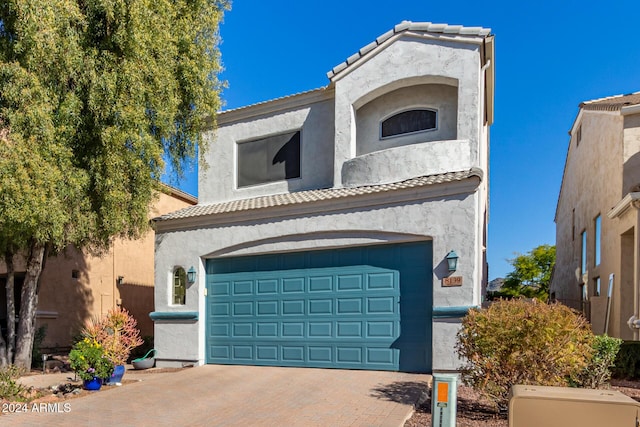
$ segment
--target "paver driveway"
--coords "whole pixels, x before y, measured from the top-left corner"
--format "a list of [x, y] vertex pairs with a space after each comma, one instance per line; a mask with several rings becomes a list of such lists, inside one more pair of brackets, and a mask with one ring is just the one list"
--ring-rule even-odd
[[68, 413], [25, 413], [0, 416], [0, 425], [21, 426], [286, 426], [401, 426], [412, 413], [414, 403], [426, 393], [431, 376], [391, 372], [299, 368], [208, 365], [172, 373], [143, 376], [143, 381], [105, 392], [96, 392], [89, 396], [67, 401], [70, 405]]

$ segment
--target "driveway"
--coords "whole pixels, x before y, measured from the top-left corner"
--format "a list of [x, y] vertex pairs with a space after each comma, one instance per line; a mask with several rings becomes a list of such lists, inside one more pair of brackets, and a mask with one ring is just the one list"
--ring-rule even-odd
[[33, 412], [29, 406], [27, 412], [0, 416], [0, 425], [25, 426], [293, 426], [402, 426], [412, 413], [414, 403], [425, 397], [431, 376], [393, 372], [298, 368], [207, 365], [177, 372], [161, 374], [138, 375], [141, 381], [112, 390], [95, 392], [90, 396], [66, 401], [68, 407], [49, 408], [49, 412]]

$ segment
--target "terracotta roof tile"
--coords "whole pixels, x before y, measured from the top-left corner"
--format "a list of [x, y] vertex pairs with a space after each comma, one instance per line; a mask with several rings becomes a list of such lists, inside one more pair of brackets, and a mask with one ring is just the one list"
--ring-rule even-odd
[[587, 110], [617, 111], [626, 106], [640, 104], [640, 92], [636, 92], [630, 94], [622, 95], [618, 95], [587, 101], [580, 104], [580, 108]]
[[371, 194], [388, 192], [405, 189], [417, 188], [431, 185], [461, 181], [475, 176], [482, 178], [482, 171], [475, 168], [468, 170], [418, 177], [394, 183], [363, 186], [357, 187], [334, 188], [315, 190], [311, 190], [258, 197], [190, 207], [155, 218], [154, 221], [165, 221], [244, 211], [328, 200]]

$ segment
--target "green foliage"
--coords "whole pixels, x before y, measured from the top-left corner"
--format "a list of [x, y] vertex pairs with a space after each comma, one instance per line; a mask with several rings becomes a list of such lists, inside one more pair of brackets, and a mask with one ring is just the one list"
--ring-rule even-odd
[[618, 378], [635, 379], [640, 378], [640, 342], [636, 341], [624, 341], [621, 345], [620, 349], [615, 360], [615, 366], [613, 369], [613, 375]]
[[98, 252], [107, 248], [114, 236], [136, 238], [147, 230], [149, 207], [157, 193], [167, 159], [177, 177], [182, 176], [183, 164], [199, 152], [202, 166], [208, 141], [202, 135], [204, 128], [216, 126], [215, 115], [220, 106], [219, 94], [222, 85], [217, 76], [220, 70], [218, 25], [229, 4], [227, 0], [6, 0], [0, 4], [0, 190], [0, 253], [25, 256], [28, 267], [23, 288], [29, 297], [23, 298], [16, 348], [16, 362], [28, 366], [32, 346], [36, 288], [40, 273], [42, 253], [55, 253], [70, 245]]
[[47, 325], [43, 325], [36, 330], [32, 351], [32, 367], [41, 367], [43, 363], [42, 357], [41, 346], [44, 339], [46, 337]]
[[556, 254], [556, 250], [555, 246], [545, 244], [537, 247], [525, 254], [521, 254], [514, 258], [510, 262], [514, 270], [508, 274], [500, 291], [494, 292], [488, 295], [490, 299], [519, 297], [536, 298], [542, 301], [547, 301], [549, 296], [549, 289], [552, 271], [555, 264]]
[[105, 356], [115, 365], [124, 365], [127, 361], [131, 350], [144, 343], [136, 326], [137, 322], [134, 317], [130, 315], [126, 309], [118, 307], [108, 311], [108, 313], [101, 318], [93, 321], [83, 330], [83, 336], [96, 341], [103, 347]]
[[108, 378], [113, 370], [114, 364], [106, 357], [104, 349], [96, 340], [85, 338], [75, 344], [69, 355], [70, 368], [75, 371], [80, 378], [84, 380], [90, 380], [95, 377], [100, 378]]
[[0, 368], [0, 400], [12, 402], [23, 402], [28, 401], [33, 394], [31, 389], [23, 385], [16, 381], [22, 373], [20, 369], [14, 365], [9, 365], [6, 367]]
[[592, 346], [593, 336], [587, 321], [567, 307], [559, 304], [549, 305], [534, 301], [530, 302], [520, 299], [494, 301], [488, 309], [472, 310], [462, 319], [462, 327], [457, 336], [456, 350], [466, 363], [461, 369], [464, 382], [488, 397], [502, 410], [506, 409], [510, 387], [515, 384], [567, 386], [569, 380], [578, 376], [587, 366], [593, 352]]
[[215, 114], [220, 105], [218, 25], [229, 2], [222, 0], [197, 1], [189, 0], [96, 1], [61, 0], [7, 0], [0, 10], [0, 126], [4, 131], [0, 152], [0, 186], [3, 190], [0, 202], [0, 245], [24, 248], [30, 238], [62, 248], [71, 243], [105, 246], [113, 235], [136, 236], [147, 227], [147, 211], [164, 168], [164, 154], [178, 175], [182, 173], [184, 160], [193, 156], [199, 144], [201, 154], [208, 148], [200, 133], [204, 127], [215, 124]]
[[609, 382], [612, 373], [611, 369], [614, 365], [618, 352], [621, 346], [622, 340], [604, 335], [598, 335], [594, 337], [592, 345], [594, 351], [592, 356], [587, 365], [579, 375], [574, 380], [574, 385], [579, 387], [596, 389]]

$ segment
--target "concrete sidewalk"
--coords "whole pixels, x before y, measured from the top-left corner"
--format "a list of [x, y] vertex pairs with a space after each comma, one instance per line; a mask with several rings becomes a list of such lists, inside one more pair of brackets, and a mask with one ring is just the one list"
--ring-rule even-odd
[[142, 381], [103, 392], [94, 392], [89, 396], [65, 401], [69, 407], [60, 405], [49, 412], [27, 412], [0, 416], [0, 425], [25, 426], [292, 426], [402, 426], [412, 413], [414, 404], [426, 396], [431, 379], [429, 375], [408, 374], [395, 372], [241, 366], [207, 365], [177, 372], [156, 374], [136, 375]]

